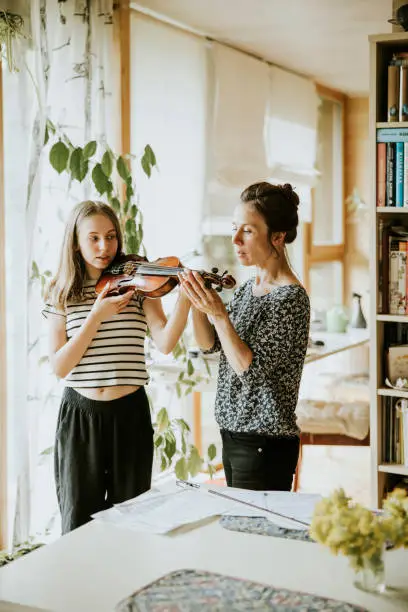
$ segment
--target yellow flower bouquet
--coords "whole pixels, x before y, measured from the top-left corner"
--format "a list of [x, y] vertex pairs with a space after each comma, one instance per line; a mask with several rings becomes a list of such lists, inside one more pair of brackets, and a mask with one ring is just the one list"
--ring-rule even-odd
[[390, 493], [384, 502], [382, 511], [376, 512], [352, 501], [345, 493], [343, 489], [337, 489], [331, 496], [324, 498], [316, 504], [310, 530], [311, 537], [318, 542], [327, 546], [335, 554], [342, 554], [348, 557], [351, 566], [358, 574], [355, 585], [365, 590], [380, 592], [386, 592], [387, 588], [384, 583], [384, 566], [383, 553], [386, 548], [408, 547], [408, 498], [405, 490], [397, 489]]

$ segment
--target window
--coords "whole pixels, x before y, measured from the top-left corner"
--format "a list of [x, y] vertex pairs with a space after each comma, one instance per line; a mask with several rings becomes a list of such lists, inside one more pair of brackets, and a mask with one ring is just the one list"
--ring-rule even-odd
[[343, 166], [344, 148], [343, 144], [344, 124], [344, 96], [323, 88], [317, 88], [321, 101], [318, 118], [317, 168], [319, 175], [316, 185], [312, 191], [312, 222], [305, 225], [304, 261], [304, 282], [310, 294], [312, 309], [326, 310], [336, 304], [342, 304], [344, 300], [345, 217], [344, 212]]

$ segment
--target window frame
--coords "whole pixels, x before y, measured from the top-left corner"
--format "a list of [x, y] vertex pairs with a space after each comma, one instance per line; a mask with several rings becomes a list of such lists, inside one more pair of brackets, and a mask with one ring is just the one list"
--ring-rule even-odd
[[304, 284], [307, 291], [310, 292], [311, 288], [310, 279], [310, 269], [316, 264], [336, 262], [340, 262], [343, 267], [341, 295], [342, 300], [344, 304], [346, 279], [345, 268], [346, 240], [346, 215], [344, 198], [345, 190], [345, 152], [346, 148], [345, 135], [345, 124], [346, 96], [340, 92], [318, 84], [317, 83], [316, 88], [318, 95], [322, 98], [339, 103], [342, 111], [341, 116], [341, 138], [342, 142], [341, 173], [342, 194], [339, 200], [341, 202], [342, 236], [342, 242], [335, 244], [319, 245], [313, 244], [313, 221], [315, 213], [315, 190], [312, 188], [312, 219], [311, 223], [304, 223], [303, 233], [304, 241], [304, 253], [303, 274]]
[[4, 185], [4, 149], [3, 126], [3, 92], [2, 63], [0, 60], [0, 550], [7, 546], [7, 451], [7, 390], [6, 385], [7, 377], [6, 332], [6, 307], [5, 298], [6, 276], [5, 247], [5, 208]]

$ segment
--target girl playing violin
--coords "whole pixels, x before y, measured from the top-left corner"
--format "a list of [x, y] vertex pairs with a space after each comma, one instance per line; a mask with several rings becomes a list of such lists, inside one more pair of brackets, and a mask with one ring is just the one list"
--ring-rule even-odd
[[91, 514], [138, 495], [150, 489], [153, 457], [153, 431], [148, 400], [144, 388], [148, 381], [144, 350], [144, 343], [147, 326], [158, 349], [166, 354], [173, 350], [185, 327], [190, 306], [188, 298], [181, 293], [171, 316], [167, 321], [160, 299], [145, 299], [131, 290], [117, 296], [108, 296], [109, 284], [96, 297], [95, 286], [103, 271], [122, 254], [122, 236], [118, 218], [112, 208], [101, 202], [83, 201], [72, 210], [66, 226], [57, 273], [50, 283], [43, 312], [49, 323], [49, 356], [54, 373], [66, 382], [58, 417], [55, 444], [55, 475], [57, 495], [62, 518], [62, 533], [67, 532], [89, 521]]
[[243, 266], [256, 266], [256, 279], [245, 282], [236, 292], [229, 306], [225, 307], [217, 293], [207, 288], [198, 274], [186, 271], [180, 275], [180, 281], [193, 306], [193, 320], [197, 342], [204, 352], [221, 351], [215, 412], [223, 443], [223, 461], [227, 485], [235, 487], [258, 490], [290, 490], [299, 452], [299, 435], [295, 412], [308, 340], [310, 311], [309, 299], [306, 292], [292, 271], [288, 262], [285, 245], [293, 242], [297, 234], [299, 198], [289, 184], [281, 186], [263, 182], [249, 186], [241, 195], [241, 201], [234, 211], [232, 240], [238, 259]]

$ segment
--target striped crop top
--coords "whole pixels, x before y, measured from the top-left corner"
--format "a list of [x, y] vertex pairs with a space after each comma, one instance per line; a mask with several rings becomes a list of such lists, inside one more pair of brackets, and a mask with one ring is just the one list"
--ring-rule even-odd
[[[146, 319], [142, 305], [143, 298], [135, 294], [125, 309], [120, 313], [101, 323], [94, 338], [79, 362], [64, 379], [66, 386], [80, 388], [93, 388], [120, 385], [145, 385], [149, 381], [145, 362], [144, 343], [147, 327]], [[45, 317], [50, 313], [64, 317], [66, 322], [66, 331], [68, 340], [74, 336], [80, 328], [91, 310], [96, 298], [95, 288], [96, 280], [86, 280], [84, 284], [85, 299], [80, 303], [69, 302], [65, 312], [58, 310], [50, 304], [46, 304], [42, 312]]]

